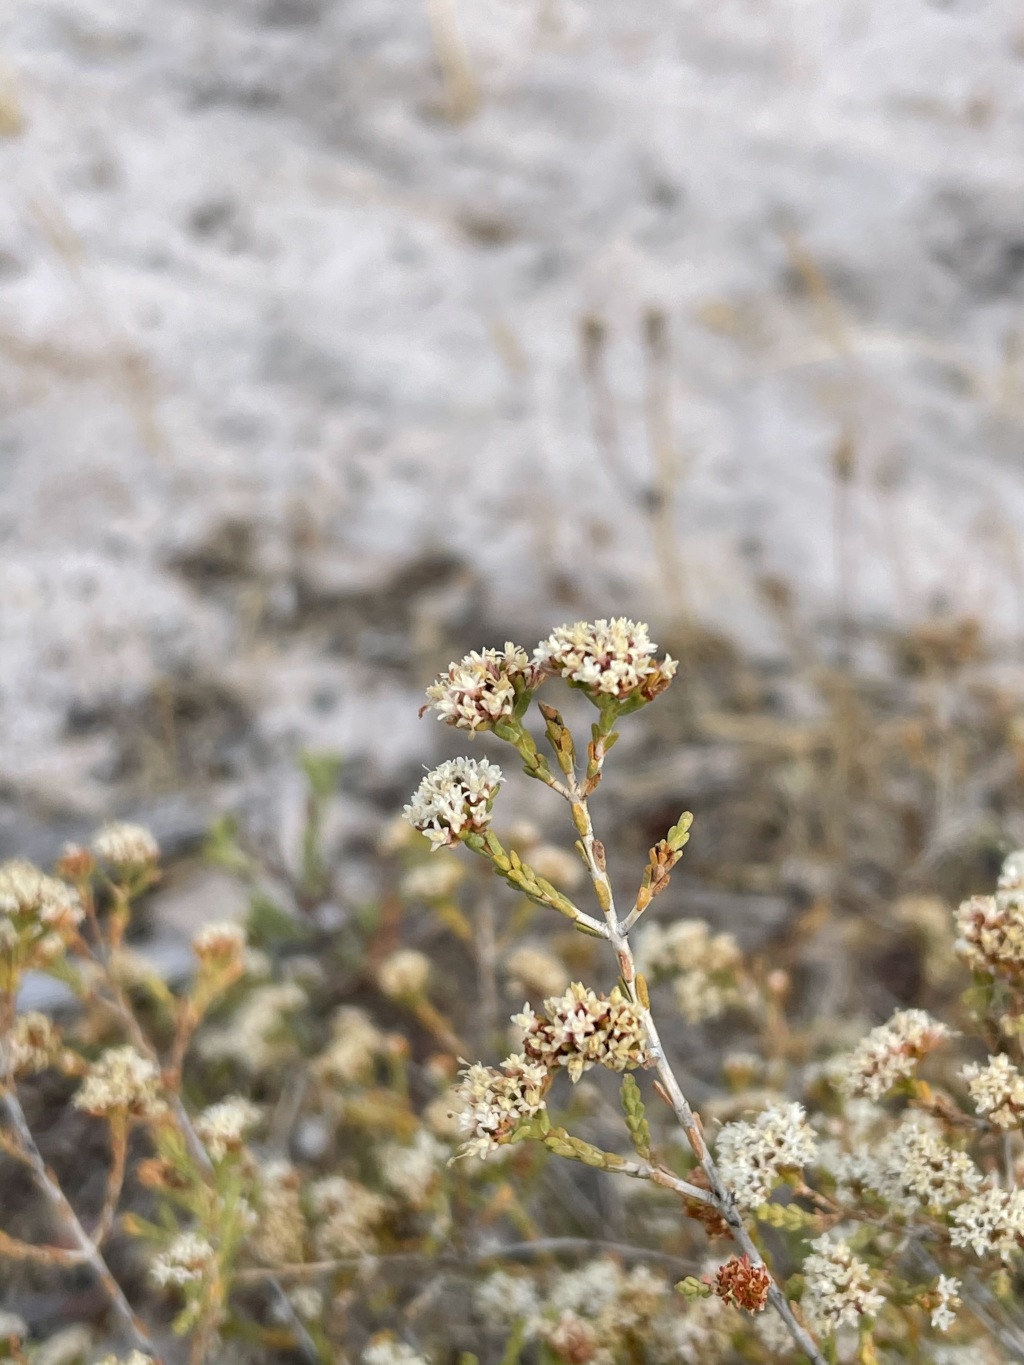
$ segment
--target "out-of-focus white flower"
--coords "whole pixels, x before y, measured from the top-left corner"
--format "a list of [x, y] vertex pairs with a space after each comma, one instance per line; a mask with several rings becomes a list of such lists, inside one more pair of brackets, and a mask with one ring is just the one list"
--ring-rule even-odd
[[179, 1234], [166, 1250], [154, 1257], [149, 1269], [150, 1277], [157, 1286], [182, 1286], [203, 1280], [211, 1271], [216, 1261], [216, 1253], [210, 1242], [199, 1234], [191, 1231]]
[[160, 1076], [157, 1066], [128, 1045], [107, 1050], [90, 1068], [73, 1101], [75, 1107], [97, 1116], [109, 1117], [124, 1115], [140, 1118], [152, 1118], [164, 1113], [166, 1106], [160, 1095]]
[[968, 1247], [979, 1257], [995, 1253], [1005, 1262], [1020, 1248], [1020, 1239], [1024, 1237], [1024, 1189], [1003, 1190], [997, 1187], [988, 1187], [951, 1210], [950, 1240], [953, 1246]]
[[242, 1096], [232, 1096], [204, 1109], [195, 1121], [195, 1130], [213, 1160], [219, 1161], [230, 1153], [240, 1150], [245, 1136], [259, 1121], [262, 1115], [261, 1108]]
[[439, 1171], [450, 1155], [450, 1150], [425, 1129], [420, 1129], [411, 1144], [387, 1143], [379, 1150], [377, 1157], [381, 1178], [385, 1186], [414, 1206], [421, 1206], [428, 1198], [436, 1182]]
[[513, 952], [507, 960], [506, 969], [513, 993], [546, 997], [562, 994], [568, 985], [568, 972], [560, 959], [546, 949], [524, 945]]
[[932, 1326], [939, 1331], [948, 1331], [955, 1321], [957, 1308], [961, 1306], [959, 1294], [961, 1283], [957, 1278], [940, 1275], [933, 1293], [937, 1300], [932, 1308], [930, 1321]]
[[390, 998], [397, 999], [420, 996], [424, 993], [431, 974], [431, 961], [425, 954], [415, 949], [404, 948], [395, 951], [382, 961], [377, 969], [377, 982], [382, 992]]
[[682, 1014], [692, 1024], [716, 1017], [740, 1000], [742, 953], [734, 937], [727, 933], [712, 934], [707, 923], [701, 920], [681, 920], [665, 926], [653, 922], [643, 927], [637, 941], [637, 961], [642, 971], [654, 978], [669, 977]]
[[97, 858], [113, 866], [120, 868], [142, 867], [157, 863], [160, 856], [159, 845], [150, 831], [141, 825], [124, 822], [112, 822], [103, 826], [92, 838], [91, 847]]
[[333, 1040], [317, 1058], [314, 1065], [317, 1072], [326, 1079], [343, 1082], [351, 1081], [366, 1073], [385, 1048], [385, 1036], [373, 1023], [365, 1011], [353, 1006], [344, 1006], [336, 1011], [331, 1022]]

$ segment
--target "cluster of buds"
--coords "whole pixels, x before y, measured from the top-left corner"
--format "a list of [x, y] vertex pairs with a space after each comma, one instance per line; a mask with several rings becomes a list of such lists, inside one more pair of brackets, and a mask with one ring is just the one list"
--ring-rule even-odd
[[45, 968], [54, 962], [76, 938], [84, 912], [78, 893], [64, 882], [44, 874], [31, 864], [20, 859], [0, 864], [0, 993], [13, 992], [19, 973], [29, 967]]
[[574, 1083], [595, 1064], [619, 1072], [647, 1065], [650, 1061], [642, 1011], [616, 988], [606, 997], [576, 982], [562, 996], [547, 998], [539, 1015], [528, 1007], [512, 1020], [524, 1030], [523, 1048], [526, 1055], [547, 1067], [564, 1067]]
[[950, 1029], [921, 1010], [914, 1009], [896, 1012], [888, 1022], [871, 1030], [846, 1061], [841, 1086], [848, 1095], [863, 1095], [875, 1101], [880, 1099], [897, 1084], [912, 1077], [920, 1060], [950, 1034]]
[[547, 1068], [522, 1054], [513, 1054], [502, 1062], [499, 1070], [476, 1063], [465, 1067], [455, 1093], [458, 1127], [466, 1137], [459, 1153], [484, 1157], [510, 1141], [522, 1124], [541, 1115], [545, 1109], [544, 1097], [551, 1078]]

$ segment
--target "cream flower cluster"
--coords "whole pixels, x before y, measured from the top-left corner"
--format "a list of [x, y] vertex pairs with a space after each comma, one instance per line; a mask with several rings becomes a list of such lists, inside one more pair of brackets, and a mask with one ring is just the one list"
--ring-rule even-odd
[[998, 890], [996, 894], [974, 896], [961, 904], [956, 913], [956, 951], [971, 970], [995, 975], [1016, 976], [1024, 972], [1024, 892], [1014, 887]]
[[950, 1211], [950, 1240], [953, 1246], [970, 1248], [978, 1257], [996, 1253], [1005, 1263], [1018, 1248], [1024, 1236], [1024, 1189], [1003, 1190], [997, 1187], [988, 1187]]
[[997, 1127], [1008, 1130], [1020, 1127], [1024, 1118], [1024, 1078], [1006, 1054], [1000, 1053], [990, 1057], [987, 1065], [969, 1064], [962, 1069], [961, 1075], [967, 1081], [970, 1095], [979, 1114], [985, 1115]]
[[479, 1063], [470, 1064], [460, 1073], [461, 1079], [455, 1090], [458, 1129], [466, 1137], [459, 1154], [485, 1157], [507, 1141], [521, 1122], [539, 1115], [545, 1108], [544, 1095], [548, 1081], [548, 1068], [521, 1054], [514, 1054], [502, 1061], [500, 1069], [487, 1067]]
[[36, 1074], [50, 1067], [60, 1055], [62, 1044], [60, 1032], [48, 1017], [38, 1012], [31, 1011], [17, 1016], [7, 1040], [7, 1062], [12, 1075], [20, 1077]]
[[951, 1147], [938, 1129], [922, 1117], [908, 1115], [882, 1142], [866, 1168], [866, 1183], [880, 1194], [898, 1212], [910, 1215], [920, 1206], [935, 1210], [947, 1208], [981, 1185], [981, 1174], [968, 1154]]
[[55, 945], [68, 940], [82, 920], [84, 912], [77, 892], [64, 882], [46, 875], [25, 860], [15, 859], [0, 864], [0, 948], [12, 946], [27, 935], [34, 940], [53, 934]]
[[503, 779], [501, 769], [489, 761], [457, 758], [448, 761], [426, 774], [403, 813], [405, 820], [430, 840], [433, 849], [453, 845], [470, 833], [481, 833], [490, 823], [493, 800]]
[[706, 922], [701, 920], [681, 920], [666, 926], [654, 923], [645, 926], [637, 940], [637, 958], [642, 970], [652, 976], [671, 976], [673, 990], [682, 1015], [691, 1023], [698, 1023], [718, 1016], [739, 999], [739, 975], [742, 965], [742, 954], [734, 937], [727, 933], [712, 934]]
[[727, 1124], [719, 1132], [716, 1144], [716, 1161], [724, 1183], [733, 1193], [740, 1208], [753, 1211], [767, 1201], [782, 1172], [789, 1169], [801, 1169], [815, 1159], [817, 1152], [817, 1138], [807, 1122], [804, 1108], [796, 1102], [772, 1106], [760, 1113], [754, 1121], [740, 1121]]
[[920, 1059], [950, 1034], [950, 1029], [921, 1010], [911, 1009], [896, 1012], [887, 1023], [872, 1029], [846, 1060], [841, 1087], [848, 1095], [862, 1095], [878, 1101], [899, 1082], [912, 1076]]
[[642, 1014], [636, 1005], [626, 999], [616, 987], [609, 996], [601, 995], [577, 982], [571, 984], [563, 995], [546, 999], [540, 1016], [528, 1007], [512, 1020], [524, 1030], [523, 1048], [527, 1056], [549, 1067], [564, 1066], [575, 1083], [585, 1071], [597, 1064], [619, 1072], [648, 1064], [649, 1057]]
[[421, 710], [434, 709], [442, 721], [473, 733], [492, 729], [497, 722], [512, 719], [518, 701], [524, 692], [532, 691], [540, 677], [539, 671], [531, 665], [526, 650], [506, 641], [504, 651], [486, 649], [480, 652], [474, 651], [454, 663], [425, 690], [429, 703]]
[[153, 1118], [163, 1113], [166, 1106], [160, 1095], [160, 1076], [157, 1066], [129, 1045], [108, 1049], [92, 1066], [73, 1100], [74, 1106], [96, 1116], [109, 1117], [124, 1115], [139, 1118]]
[[858, 1327], [865, 1317], [873, 1317], [885, 1303], [884, 1296], [872, 1287], [870, 1268], [854, 1255], [845, 1241], [832, 1239], [826, 1235], [810, 1242], [812, 1250], [803, 1263], [802, 1272], [806, 1284], [800, 1305], [814, 1329], [822, 1333], [829, 1333], [842, 1326]]
[[113, 866], [126, 869], [151, 865], [157, 862], [160, 856], [159, 845], [150, 831], [143, 826], [125, 822], [112, 822], [103, 826], [91, 841], [91, 847], [97, 858]]
[[930, 1324], [937, 1330], [944, 1332], [948, 1331], [955, 1321], [956, 1311], [961, 1305], [959, 1294], [961, 1283], [957, 1278], [939, 1274], [937, 1283], [932, 1293], [934, 1301], [931, 1311]]
[[660, 663], [653, 658], [657, 647], [649, 638], [647, 625], [622, 618], [562, 625], [540, 643], [534, 653], [534, 661], [540, 669], [560, 676], [596, 697], [613, 697], [621, 700], [634, 695], [654, 696], [666, 686], [677, 670], [677, 662], [667, 655]]
[[204, 1109], [194, 1122], [196, 1132], [214, 1161], [221, 1161], [229, 1154], [240, 1150], [246, 1135], [259, 1121], [262, 1115], [261, 1108], [244, 1097], [231, 1096]]
[[189, 1231], [178, 1235], [166, 1250], [154, 1257], [149, 1270], [150, 1277], [155, 1284], [162, 1287], [174, 1286], [180, 1287], [203, 1280], [211, 1271], [216, 1261], [216, 1253], [209, 1240], [195, 1232]]
[[309, 1203], [317, 1223], [314, 1238], [318, 1254], [326, 1258], [366, 1250], [373, 1231], [383, 1221], [388, 1209], [387, 1200], [357, 1183], [336, 1174], [317, 1181], [309, 1187]]

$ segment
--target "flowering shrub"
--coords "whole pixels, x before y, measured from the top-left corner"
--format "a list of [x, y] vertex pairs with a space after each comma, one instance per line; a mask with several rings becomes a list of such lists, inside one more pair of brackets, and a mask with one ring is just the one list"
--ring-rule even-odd
[[[954, 915], [949, 938], [972, 981], [952, 1022], [902, 1007], [874, 1027], [788, 1028], [781, 1010], [790, 979], [776, 964], [746, 959], [734, 937], [690, 916], [657, 917], [692, 828], [685, 813], [655, 842], [626, 902], [590, 810], [622, 720], [658, 699], [677, 673], [640, 624], [625, 619], [560, 626], [531, 653], [513, 644], [456, 660], [428, 689], [427, 708], [459, 732], [506, 749], [568, 814], [575, 857], [522, 823], [502, 824], [504, 773], [492, 759], [451, 758], [424, 777], [387, 842], [402, 860], [401, 901], [424, 907], [431, 937], [403, 943], [387, 905], [314, 925], [302, 908], [327, 902], [330, 874], [317, 842], [331, 770], [311, 761], [309, 821], [301, 867], [287, 886], [222, 826], [210, 850], [252, 889], [250, 924], [207, 924], [195, 936], [192, 980], [176, 995], [128, 946], [134, 908], [159, 879], [160, 850], [146, 829], [114, 824], [63, 855], [53, 877], [17, 860], [0, 866], [0, 1150], [29, 1176], [48, 1214], [47, 1236], [31, 1239], [5, 1209], [0, 1256], [42, 1275], [88, 1274], [109, 1306], [108, 1333], [91, 1354], [108, 1365], [282, 1358], [384, 1365], [535, 1361], [553, 1365], [767, 1362], [997, 1361], [1024, 1359], [1024, 1330], [1015, 1301], [1024, 1247], [1024, 854], [1008, 858], [994, 894], [971, 896]], [[101, 1198], [74, 1190], [33, 1127], [31, 1097], [43, 1082], [60, 1088], [77, 1131], [102, 1134], [107, 1167]], [[717, 1093], [702, 1088], [700, 1114], [665, 1035], [725, 1022], [749, 1032], [747, 1050], [727, 1052]], [[51, 973], [73, 989], [80, 1010], [63, 1022], [17, 1005], [30, 971]], [[31, 1362], [44, 1348], [10, 1312], [0, 1316], [8, 1359]], [[584, 747], [553, 702], [565, 685], [595, 709]], [[508, 919], [496, 918], [493, 873], [510, 887]], [[524, 1003], [502, 1033], [502, 983]], [[550, 758], [527, 726], [536, 706]], [[475, 968], [476, 1016], [463, 1006]]]

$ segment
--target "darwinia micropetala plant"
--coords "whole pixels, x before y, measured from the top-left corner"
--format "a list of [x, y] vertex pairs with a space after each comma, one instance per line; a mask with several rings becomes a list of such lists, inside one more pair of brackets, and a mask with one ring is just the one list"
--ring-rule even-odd
[[[481, 981], [478, 1028], [447, 1001], [432, 957], [400, 940], [394, 918], [375, 908], [331, 919], [319, 935], [269, 906], [256, 858], [217, 834], [218, 861], [252, 883], [251, 932], [279, 958], [253, 953], [240, 926], [212, 923], [195, 935], [192, 982], [175, 995], [125, 943], [133, 906], [159, 876], [156, 842], [139, 826], [107, 826], [88, 847], [67, 849], [52, 878], [23, 862], [0, 864], [0, 1149], [29, 1173], [49, 1209], [51, 1238], [41, 1243], [0, 1231], [0, 1257], [96, 1278], [129, 1353], [101, 1365], [219, 1361], [265, 1361], [278, 1349], [315, 1363], [613, 1365], [933, 1362], [998, 1362], [1024, 1359], [1024, 1323], [1015, 1302], [1024, 1246], [1024, 853], [1008, 858], [996, 892], [961, 905], [948, 941], [973, 978], [955, 1029], [912, 1007], [869, 1030], [830, 1020], [787, 1027], [781, 1007], [791, 983], [772, 961], [745, 961], [734, 938], [694, 919], [656, 919], [691, 829], [687, 813], [654, 846], [629, 904], [620, 908], [590, 810], [621, 721], [658, 698], [677, 672], [637, 622], [614, 620], [560, 627], [531, 654], [513, 645], [467, 655], [428, 688], [428, 706], [451, 726], [512, 746], [527, 773], [567, 804], [577, 858], [522, 828], [493, 827], [503, 773], [490, 759], [453, 758], [427, 774], [405, 809], [401, 898], [430, 908], [425, 922], [475, 958]], [[100, 1208], [83, 1215], [41, 1153], [22, 1099], [45, 1072], [63, 1075], [80, 1122], [103, 1125], [109, 1161]], [[667, 1034], [730, 1019], [750, 1026], [748, 1051], [725, 1053], [722, 1088], [693, 1108], [654, 1020], [652, 993]], [[558, 1185], [623, 1174], [628, 1216], [575, 1237], [548, 1215], [547, 1154], [569, 1160]], [[318, 841], [332, 772], [310, 759], [311, 808], [296, 885], [288, 894], [300, 910], [331, 902], [331, 871]], [[159, 1324], [161, 1296], [175, 1305], [177, 1342], [142, 1321], [110, 1268], [114, 1234], [145, 1251], [149, 1288], [142, 1309]], [[611, 978], [601, 990], [569, 978], [554, 951], [515, 941], [525, 905], [559, 913], [565, 959], [592, 969], [606, 952]], [[50, 972], [71, 986], [83, 1008], [67, 1025], [17, 1007], [19, 988], [28, 972]], [[496, 1038], [499, 970], [535, 999], [512, 1017], [518, 1042], [498, 1063], [455, 1061]], [[584, 751], [550, 698], [561, 681], [597, 711]], [[35, 1362], [20, 1326], [0, 1312], [0, 1359]], [[494, 926], [489, 887], [494, 872], [517, 893], [507, 929]], [[597, 1077], [616, 1076], [623, 1143], [615, 1143]], [[477, 881], [451, 851], [462, 843], [479, 859]], [[526, 726], [536, 705], [551, 758]], [[589, 879], [596, 905], [582, 909], [576, 888]]]

